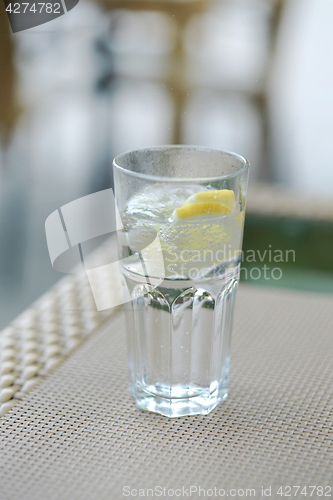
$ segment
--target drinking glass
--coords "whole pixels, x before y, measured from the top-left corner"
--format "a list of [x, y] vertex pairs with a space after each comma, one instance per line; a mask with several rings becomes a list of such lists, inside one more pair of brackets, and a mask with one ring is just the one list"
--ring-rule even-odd
[[129, 377], [130, 390], [139, 408], [172, 417], [200, 414], [207, 414], [228, 396], [230, 345], [235, 297], [239, 278], [249, 163], [241, 156], [234, 153], [189, 146], [164, 146], [128, 152], [117, 156], [114, 161], [115, 194], [118, 218], [120, 265], [130, 299], [125, 306], [126, 313]]

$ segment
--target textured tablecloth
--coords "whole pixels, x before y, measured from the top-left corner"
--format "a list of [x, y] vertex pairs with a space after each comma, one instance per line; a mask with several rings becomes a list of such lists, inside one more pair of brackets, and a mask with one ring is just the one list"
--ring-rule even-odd
[[[333, 330], [332, 297], [328, 295], [299, 293], [242, 285], [238, 293], [233, 336], [229, 398], [209, 415], [171, 419], [137, 409], [127, 390], [126, 355], [123, 312], [118, 310], [59, 366], [0, 420], [0, 500], [78, 499], [83, 500], [132, 498], [136, 495], [153, 498], [189, 497], [193, 498], [230, 496], [262, 498], [262, 487], [274, 498], [283, 498], [278, 492], [289, 493], [288, 486], [308, 487], [299, 498], [310, 498], [311, 486], [324, 486], [324, 493], [332, 493], [327, 487], [333, 484], [332, 418], [333, 414]], [[316, 489], [311, 497], [318, 498]]]

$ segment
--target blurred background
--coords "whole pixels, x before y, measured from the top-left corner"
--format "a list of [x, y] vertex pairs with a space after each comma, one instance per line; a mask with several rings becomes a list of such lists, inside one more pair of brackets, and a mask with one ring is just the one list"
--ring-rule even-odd
[[295, 250], [295, 258], [281, 261], [282, 277], [268, 279], [251, 271], [258, 263], [244, 261], [242, 280], [263, 285], [333, 293], [333, 61], [329, 50], [333, 45], [333, 4], [331, 0], [81, 0], [79, 4], [65, 15], [38, 27], [12, 35], [3, 4], [0, 11], [0, 329], [62, 277], [51, 266], [46, 243], [44, 226], [47, 216], [62, 205], [83, 196], [112, 186], [111, 162], [114, 156], [127, 150], [169, 143], [195, 144], [238, 152], [248, 158], [251, 164], [250, 184], [243, 254], [250, 250], [260, 251], [260, 266], [270, 265], [268, 250]]

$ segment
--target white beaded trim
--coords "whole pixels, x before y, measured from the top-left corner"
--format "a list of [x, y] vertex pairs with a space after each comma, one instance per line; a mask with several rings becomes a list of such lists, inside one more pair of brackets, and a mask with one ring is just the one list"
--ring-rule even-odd
[[85, 273], [80, 272], [64, 278], [0, 333], [0, 417], [4, 415], [45, 377], [49, 372], [55, 368], [88, 337], [90, 333], [102, 324], [110, 315], [112, 310], [97, 312], [93, 296]]

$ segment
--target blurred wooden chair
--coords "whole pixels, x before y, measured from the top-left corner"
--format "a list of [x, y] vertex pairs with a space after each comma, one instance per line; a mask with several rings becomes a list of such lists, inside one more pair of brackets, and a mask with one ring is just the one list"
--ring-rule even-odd
[[[153, 11], [162, 12], [172, 17], [175, 24], [174, 47], [171, 57], [171, 66], [169, 74], [167, 77], [168, 88], [172, 90], [172, 97], [174, 105], [174, 118], [172, 140], [174, 144], [182, 143], [182, 119], [185, 109], [187, 96], [189, 89], [189, 84], [186, 80], [185, 67], [186, 69], [186, 54], [183, 42], [183, 37], [184, 27], [193, 15], [203, 13], [215, 0], [97, 0], [101, 5], [108, 10], [119, 9], [126, 9], [134, 11]], [[274, 51], [276, 36], [286, 0], [273, 0], [273, 13], [271, 21], [271, 50]], [[262, 114], [266, 119], [266, 111], [267, 107], [265, 90], [263, 89], [255, 98], [256, 103]], [[264, 137], [264, 142], [267, 146], [267, 137]]]
[[[162, 12], [172, 17], [175, 24], [175, 33], [174, 46], [171, 56], [171, 65], [168, 77], [168, 86], [172, 91], [172, 95], [174, 106], [174, 117], [172, 142], [177, 144], [182, 142], [181, 133], [182, 121], [188, 90], [188, 84], [186, 80], [185, 69], [186, 55], [183, 40], [184, 27], [193, 15], [204, 12], [213, 0], [97, 0], [106, 10], [125, 9], [136, 11], [153, 11]], [[6, 141], [9, 137], [18, 115], [18, 107], [15, 97], [15, 71], [13, 59], [13, 47], [9, 22], [6, 14], [4, 4], [0, 1], [0, 41], [1, 45], [0, 56], [0, 140]], [[275, 41], [275, 33], [278, 27], [285, 0], [274, 0], [275, 13], [272, 25], [272, 46]], [[266, 97], [264, 93], [258, 96], [258, 106], [266, 109]]]
[[152, 11], [161, 12], [171, 16], [175, 24], [174, 47], [170, 57], [171, 65], [167, 78], [168, 84], [168, 88], [172, 90], [172, 97], [174, 105], [174, 118], [172, 140], [173, 144], [178, 144], [182, 142], [181, 131], [182, 125], [182, 121], [188, 89], [185, 73], [185, 66], [186, 56], [183, 41], [183, 35], [184, 27], [193, 15], [204, 12], [210, 4], [212, 0], [98, 0], [103, 7], [109, 10], [118, 9], [126, 9], [134, 11]]

